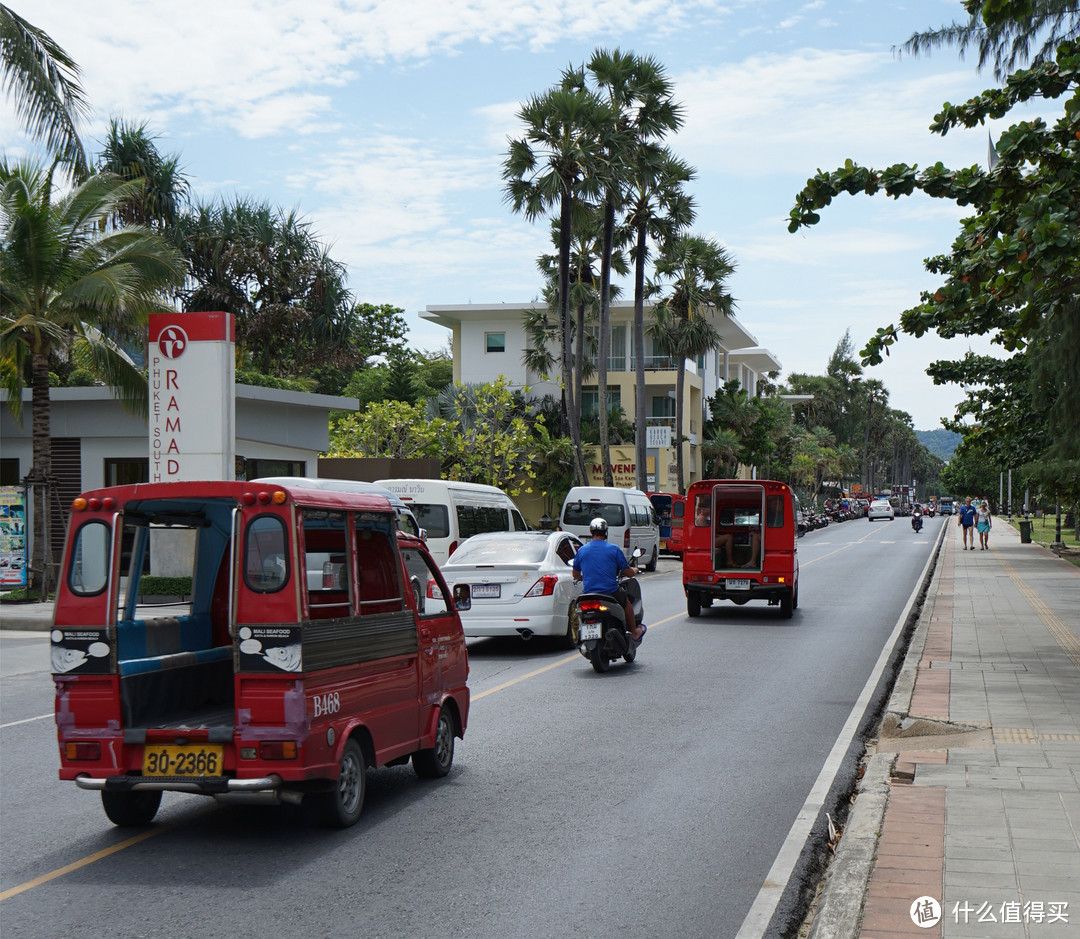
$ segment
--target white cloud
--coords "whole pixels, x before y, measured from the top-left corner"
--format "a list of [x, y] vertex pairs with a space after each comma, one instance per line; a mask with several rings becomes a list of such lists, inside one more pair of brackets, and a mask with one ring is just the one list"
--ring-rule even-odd
[[375, 82], [390, 77], [372, 66], [425, 60], [431, 56], [462, 53], [472, 44], [520, 45], [536, 52], [572, 38], [576, 42], [598, 41], [647, 27], [654, 35], [673, 32], [706, 13], [722, 14], [725, 8], [715, 0], [613, 0], [583, 5], [573, 0], [534, 0], [509, 4], [503, 0], [357, 0], [231, 0], [227, 3], [189, 0], [181, 17], [173, 7], [152, 2], [133, 6], [123, 0], [102, 0], [92, 5], [73, 5], [65, 0], [37, 0], [32, 19], [82, 64], [85, 86], [94, 105], [103, 113], [194, 112], [210, 122], [227, 124], [248, 135], [277, 133], [285, 124], [267, 117], [278, 109], [305, 124], [330, 110], [330, 97], [318, 90], [339, 87], [366, 68]]

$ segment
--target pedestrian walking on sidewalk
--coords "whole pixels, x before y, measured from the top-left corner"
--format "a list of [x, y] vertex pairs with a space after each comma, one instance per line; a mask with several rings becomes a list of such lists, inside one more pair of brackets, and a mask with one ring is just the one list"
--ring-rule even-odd
[[969, 548], [973, 551], [975, 547], [974, 540], [974, 527], [976, 519], [976, 510], [972, 503], [971, 496], [966, 498], [964, 505], [960, 507], [958, 514], [958, 525], [962, 528], [963, 538], [963, 551]]
[[987, 550], [989, 547], [989, 533], [992, 526], [992, 521], [989, 503], [984, 499], [978, 507], [976, 514], [976, 526], [979, 536], [981, 550]]

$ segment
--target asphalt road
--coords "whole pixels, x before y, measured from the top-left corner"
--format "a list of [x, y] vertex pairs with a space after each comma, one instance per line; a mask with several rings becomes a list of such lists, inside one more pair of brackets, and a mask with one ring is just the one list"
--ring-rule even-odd
[[0, 640], [0, 778], [3, 806], [0, 924], [6, 936], [254, 936], [277, 935], [389, 937], [732, 937], [738, 931], [924, 567], [941, 522], [931, 519], [920, 536], [902, 519], [892, 522], [849, 521], [801, 538], [800, 607], [789, 621], [763, 604], [712, 606], [692, 621], [686, 616], [677, 561], [662, 559], [657, 573], [641, 575], [649, 634], [635, 663], [597, 676], [583, 657], [545, 640], [469, 640], [473, 713], [449, 778], [420, 781], [407, 766], [371, 772], [363, 817], [356, 827], [338, 833], [308, 828], [293, 807], [224, 807], [190, 796], [166, 794], [154, 826], [134, 835], [110, 826], [95, 795], [58, 781], [45, 634], [5, 633]]

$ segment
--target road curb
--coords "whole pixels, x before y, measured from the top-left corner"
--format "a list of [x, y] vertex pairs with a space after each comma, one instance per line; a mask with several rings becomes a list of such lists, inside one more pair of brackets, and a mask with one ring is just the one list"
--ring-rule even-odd
[[890, 781], [896, 754], [875, 754], [868, 760], [856, 800], [837, 848], [834, 861], [826, 876], [808, 939], [834, 939], [858, 936], [872, 868], [876, 857], [877, 846], [891, 790]]
[[14, 603], [2, 603], [0, 607], [0, 629], [16, 630], [20, 632], [49, 632], [53, 627], [53, 605], [49, 603], [28, 603], [24, 608], [22, 604]]

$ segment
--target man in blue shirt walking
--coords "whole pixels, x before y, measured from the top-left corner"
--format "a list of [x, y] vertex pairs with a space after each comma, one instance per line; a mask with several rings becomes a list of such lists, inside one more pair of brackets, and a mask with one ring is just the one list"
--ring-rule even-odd
[[964, 504], [960, 509], [958, 513], [958, 524], [962, 527], [963, 539], [963, 551], [969, 548], [974, 551], [974, 527], [976, 515], [976, 509], [972, 505], [971, 497], [967, 497]]
[[622, 550], [607, 541], [608, 525], [604, 518], [595, 518], [590, 524], [592, 539], [579, 549], [573, 560], [573, 578], [582, 582], [584, 593], [596, 593], [614, 597], [623, 607], [626, 625], [634, 640], [640, 641], [646, 629], [636, 624], [632, 604], [626, 592], [619, 584], [618, 576], [633, 577], [638, 573], [637, 569], [629, 565]]

